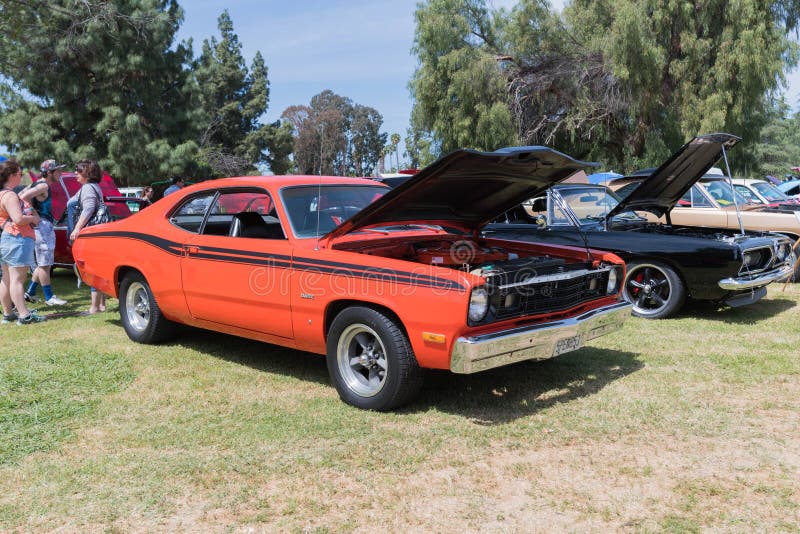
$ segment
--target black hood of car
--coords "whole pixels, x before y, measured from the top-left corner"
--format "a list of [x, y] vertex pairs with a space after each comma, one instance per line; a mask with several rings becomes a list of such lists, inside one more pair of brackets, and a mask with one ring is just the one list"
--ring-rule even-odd
[[538, 146], [504, 148], [493, 152], [482, 152], [464, 149], [451, 152], [423, 169], [408, 180], [371, 204], [330, 232], [329, 237], [340, 236], [370, 225], [430, 221], [434, 223], [450, 222], [469, 229], [476, 230], [518, 204], [541, 193], [554, 184], [564, 180], [576, 172], [599, 164], [579, 161], [550, 148]]
[[726, 133], [716, 133], [696, 137], [684, 145], [659, 167], [613, 209], [606, 215], [609, 219], [618, 213], [631, 210], [641, 210], [650, 212], [660, 217], [671, 210], [682, 196], [721, 158], [724, 147], [726, 151], [735, 145], [742, 138]]

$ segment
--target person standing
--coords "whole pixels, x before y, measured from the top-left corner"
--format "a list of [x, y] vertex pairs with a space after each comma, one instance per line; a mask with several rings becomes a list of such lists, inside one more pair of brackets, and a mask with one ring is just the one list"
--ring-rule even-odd
[[[35, 236], [33, 226], [39, 224], [40, 218], [33, 208], [24, 208], [23, 203], [13, 189], [21, 183], [22, 169], [15, 160], [7, 160], [0, 165], [0, 225], [3, 231], [0, 240], [0, 264], [2, 264], [2, 280], [0, 284], [0, 302], [3, 316], [2, 323], [8, 323], [16, 320], [17, 324], [24, 325], [46, 320], [34, 310], [28, 310], [24, 296], [24, 283], [29, 267], [33, 262]], [[16, 305], [16, 313], [12, 310]]]
[[20, 199], [32, 206], [39, 215], [40, 220], [35, 229], [35, 245], [34, 250], [35, 264], [31, 265], [33, 271], [32, 280], [24, 296], [26, 301], [34, 303], [38, 300], [36, 296], [38, 285], [42, 286], [46, 305], [55, 306], [66, 304], [66, 301], [57, 297], [52, 293], [50, 274], [54, 263], [55, 243], [54, 218], [52, 212], [52, 199], [50, 193], [50, 183], [58, 180], [65, 165], [60, 165], [54, 160], [45, 160], [40, 167], [41, 174], [40, 178], [20, 193]]
[[183, 178], [179, 176], [172, 177], [172, 185], [164, 191], [163, 196], [166, 196], [175, 192], [179, 190], [184, 187], [185, 183]]
[[[74, 242], [81, 230], [92, 218], [97, 210], [103, 202], [102, 191], [99, 184], [102, 178], [102, 173], [98, 164], [91, 160], [81, 160], [76, 165], [76, 177], [82, 188], [67, 201], [80, 208], [80, 214], [71, 231], [69, 241]], [[105, 295], [91, 287], [91, 303], [88, 312], [92, 314], [106, 311]]]
[[148, 206], [152, 204], [153, 202], [154, 189], [150, 186], [145, 186], [142, 193], [142, 198], [147, 201]]

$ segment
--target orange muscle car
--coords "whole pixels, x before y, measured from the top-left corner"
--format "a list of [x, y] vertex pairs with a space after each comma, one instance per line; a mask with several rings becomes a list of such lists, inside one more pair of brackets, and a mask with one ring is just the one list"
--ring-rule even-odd
[[364, 409], [389, 410], [409, 401], [421, 387], [424, 368], [448, 369], [456, 373], [472, 373], [524, 360], [549, 358], [578, 348], [587, 341], [620, 328], [631, 308], [620, 296], [625, 264], [615, 255], [583, 248], [514, 242], [480, 237], [480, 228], [505, 211], [589, 165], [544, 147], [520, 147], [488, 153], [461, 150], [442, 158], [393, 191], [371, 179], [307, 176], [229, 178], [189, 186], [127, 219], [83, 230], [72, 248], [83, 281], [120, 300], [121, 321], [131, 340], [151, 344], [168, 338], [177, 322], [327, 355], [328, 370], [343, 401]]

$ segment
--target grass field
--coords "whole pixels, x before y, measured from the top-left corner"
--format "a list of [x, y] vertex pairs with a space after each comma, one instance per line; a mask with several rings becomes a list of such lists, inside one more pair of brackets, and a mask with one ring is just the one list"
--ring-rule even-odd
[[[698, 304], [676, 319], [657, 322], [631, 319], [622, 331], [592, 342], [591, 346], [547, 362], [530, 362], [471, 376], [431, 373], [418, 401], [395, 414], [361, 412], [342, 403], [329, 383], [323, 357], [188, 328], [172, 343], [160, 346], [135, 345], [124, 335], [113, 299], [106, 314], [54, 319], [38, 326], [0, 326], [0, 531], [442, 532], [661, 531], [798, 532], [800, 519], [800, 284], [783, 292], [772, 286], [767, 298], [748, 308], [724, 309]], [[76, 289], [71, 274], [56, 277], [57, 293], [70, 301], [69, 311], [88, 308], [88, 289]]]

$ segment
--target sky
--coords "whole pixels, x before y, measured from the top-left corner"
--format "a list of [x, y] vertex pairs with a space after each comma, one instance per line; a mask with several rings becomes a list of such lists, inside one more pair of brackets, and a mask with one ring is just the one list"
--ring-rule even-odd
[[[320, 0], [231, 0], [227, 1], [201, 0], [181, 0], [186, 20], [179, 31], [179, 39], [193, 38], [195, 54], [199, 54], [204, 39], [218, 35], [217, 18], [223, 9], [228, 9], [248, 63], [257, 50], [261, 52], [269, 69], [270, 99], [266, 121], [275, 121], [288, 106], [309, 103], [312, 96], [327, 88], [360, 104], [373, 107], [384, 116], [383, 131], [405, 137], [412, 107], [408, 84], [416, 67], [416, 60], [411, 51], [415, 30], [414, 16], [417, 0], [352, 0], [342, 1]], [[796, 110], [800, 99], [800, 69], [788, 74], [787, 102]], [[517, 0], [487, 0], [492, 7], [511, 9]], [[564, 0], [550, 2], [557, 9], [563, 9]]]
[[[384, 117], [383, 131], [405, 137], [412, 107], [408, 84], [416, 67], [416, 60], [411, 51], [415, 30], [414, 16], [417, 0], [353, 0], [341, 1], [319, 0], [230, 0], [226, 2], [207, 0], [181, 0], [186, 17], [178, 35], [179, 39], [193, 38], [195, 55], [199, 54], [203, 40], [213, 35], [218, 38], [217, 19], [222, 10], [228, 9], [248, 64], [257, 50], [261, 52], [269, 69], [270, 99], [265, 121], [276, 121], [285, 109], [292, 105], [309, 104], [311, 97], [326, 89], [351, 99], [356, 103], [377, 109]], [[512, 7], [515, 0], [488, 0], [495, 7]]]

